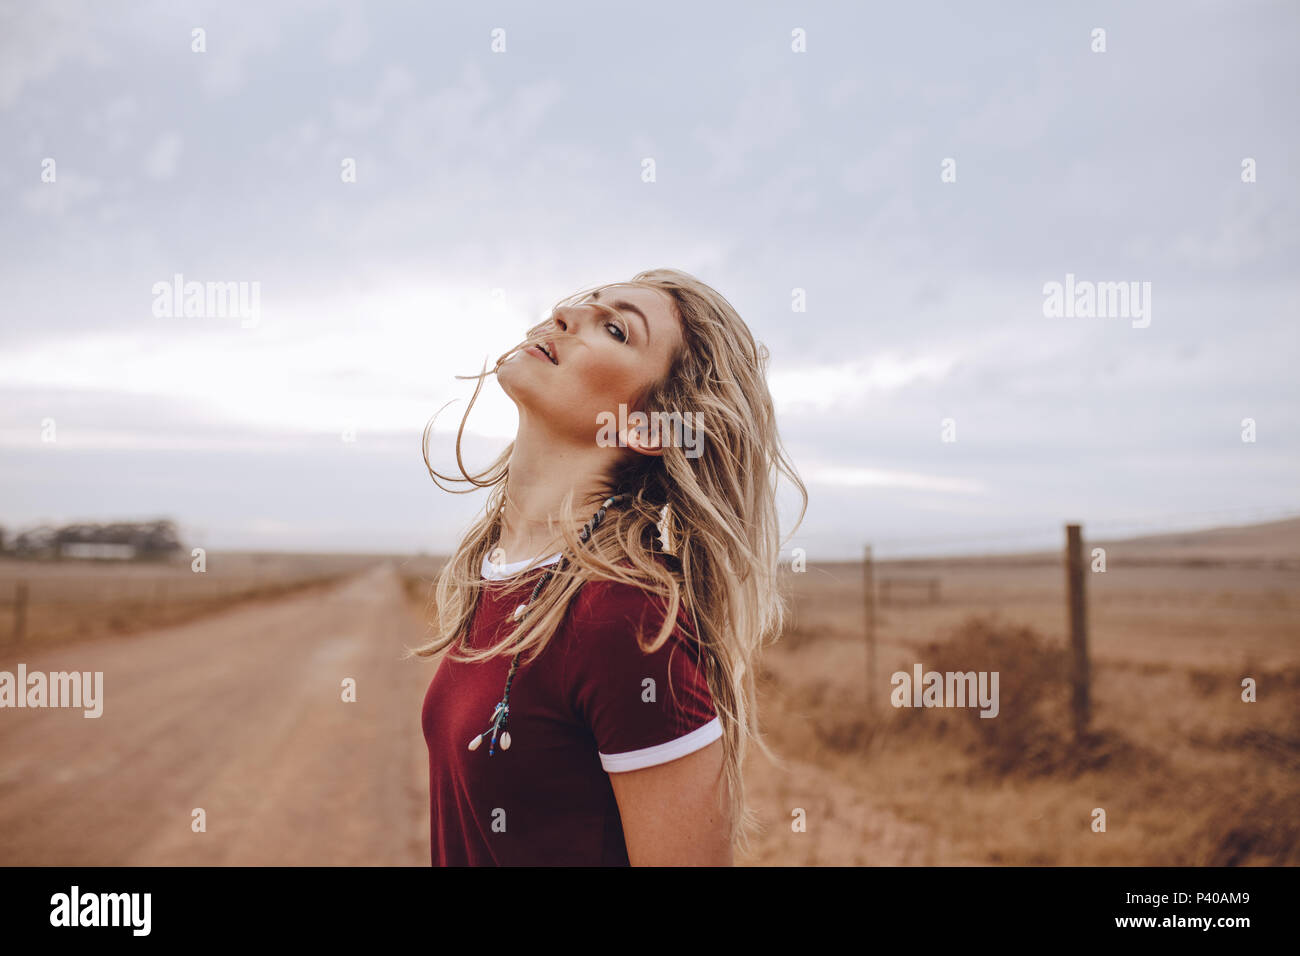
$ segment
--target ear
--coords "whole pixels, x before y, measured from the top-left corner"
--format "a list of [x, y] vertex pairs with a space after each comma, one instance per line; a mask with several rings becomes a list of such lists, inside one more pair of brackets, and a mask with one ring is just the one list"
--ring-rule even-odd
[[649, 424], [638, 427], [629, 425], [619, 432], [622, 444], [640, 454], [657, 457], [663, 455], [664, 450], [656, 439], [652, 439]]

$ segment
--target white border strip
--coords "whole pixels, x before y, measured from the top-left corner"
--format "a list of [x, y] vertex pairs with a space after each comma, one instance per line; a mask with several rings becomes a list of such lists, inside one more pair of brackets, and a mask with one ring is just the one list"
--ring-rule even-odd
[[625, 772], [665, 763], [692, 753], [722, 737], [722, 729], [719, 716], [704, 725], [680, 737], [662, 744], [617, 754], [599, 754], [603, 769], [607, 772]]

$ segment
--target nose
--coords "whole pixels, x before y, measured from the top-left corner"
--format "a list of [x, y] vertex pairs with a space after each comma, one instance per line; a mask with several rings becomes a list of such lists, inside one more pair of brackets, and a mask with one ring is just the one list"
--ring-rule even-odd
[[556, 329], [561, 333], [571, 333], [576, 334], [579, 330], [579, 324], [588, 313], [578, 306], [572, 305], [566, 305], [555, 309], [552, 316], [552, 321]]
[[561, 305], [553, 310], [550, 321], [559, 332], [576, 335], [580, 332], [579, 325], [599, 318], [601, 314], [600, 310], [591, 305], [584, 303]]

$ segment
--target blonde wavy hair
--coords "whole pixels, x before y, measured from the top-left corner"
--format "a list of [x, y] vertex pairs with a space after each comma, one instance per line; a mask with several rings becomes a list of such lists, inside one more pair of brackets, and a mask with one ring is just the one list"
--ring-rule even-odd
[[[693, 626], [712, 699], [723, 729], [724, 761], [731, 810], [729, 839], [734, 849], [748, 850], [751, 829], [762, 829], [746, 802], [742, 768], [750, 743], [783, 767], [759, 732], [755, 681], [761, 647], [779, 639], [788, 609], [779, 587], [780, 542], [776, 497], [778, 472], [795, 484], [803, 502], [795, 530], [806, 515], [808, 495], [780, 440], [765, 373], [769, 355], [724, 296], [689, 274], [671, 268], [639, 272], [631, 282], [596, 286], [560, 300], [557, 309], [615, 285], [649, 287], [669, 295], [681, 324], [682, 344], [666, 376], [630, 407], [654, 413], [694, 413], [697, 458], [673, 442], [665, 442], [662, 456], [632, 454], [612, 471], [600, 496], [578, 502], [570, 490], [551, 526], [563, 538], [565, 559], [553, 566], [554, 575], [517, 627], [496, 644], [475, 652], [464, 643], [483, 583], [481, 565], [499, 537], [513, 442], [481, 474], [468, 473], [460, 450], [465, 424], [486, 378], [514, 354], [547, 339], [563, 338], [550, 319], [530, 329], [526, 340], [500, 357], [492, 370], [461, 378], [479, 380], [455, 439], [459, 477], [439, 474], [429, 462], [430, 421], [423, 430], [423, 460], [436, 485], [455, 494], [491, 488], [485, 509], [436, 577], [436, 638], [406, 654], [430, 657], [448, 651], [454, 660], [476, 662], [507, 653], [521, 653], [521, 666], [541, 654], [585, 581], [606, 579], [642, 588], [666, 603], [663, 623], [651, 643], [638, 642], [647, 653], [660, 649], [672, 634], [682, 604]], [[580, 545], [579, 530], [605, 498], [620, 492], [628, 497], [611, 508], [586, 544]], [[584, 302], [612, 316], [616, 311], [600, 302]], [[470, 484], [464, 490], [443, 486], [439, 480]], [[540, 556], [526, 570], [539, 567]]]

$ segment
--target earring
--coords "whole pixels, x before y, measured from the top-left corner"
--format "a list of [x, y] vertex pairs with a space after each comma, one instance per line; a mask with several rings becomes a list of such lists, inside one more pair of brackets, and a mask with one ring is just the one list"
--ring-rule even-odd
[[662, 549], [668, 553], [673, 553], [669, 531], [669, 514], [670, 504], [665, 504], [660, 513], [660, 520], [657, 525], [660, 535], [659, 539]]

